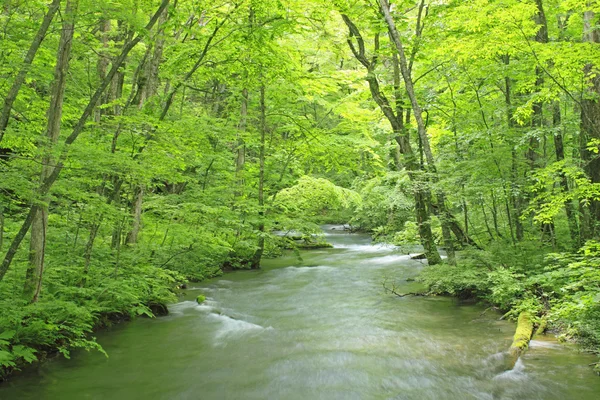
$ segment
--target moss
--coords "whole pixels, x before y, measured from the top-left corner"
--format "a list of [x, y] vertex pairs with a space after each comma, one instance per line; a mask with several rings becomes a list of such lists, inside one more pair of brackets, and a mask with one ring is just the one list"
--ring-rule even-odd
[[198, 295], [196, 299], [196, 300], [198, 304], [202, 304], [206, 299], [207, 298], [203, 295]]
[[521, 312], [518, 318], [517, 326], [515, 334], [513, 338], [513, 342], [511, 346], [510, 351], [513, 355], [519, 356], [522, 352], [528, 348], [529, 342], [533, 332], [533, 324], [531, 316], [528, 312]]
[[333, 245], [329, 243], [325, 242], [320, 242], [312, 243], [308, 242], [310, 243], [302, 243], [297, 245], [297, 248], [302, 249], [318, 249], [329, 248], [333, 248]]
[[544, 333], [547, 329], [548, 322], [546, 319], [542, 319], [535, 333], [536, 336], [544, 334]]

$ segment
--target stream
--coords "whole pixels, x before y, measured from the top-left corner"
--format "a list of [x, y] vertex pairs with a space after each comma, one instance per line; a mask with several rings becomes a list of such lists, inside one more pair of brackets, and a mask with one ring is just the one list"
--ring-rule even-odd
[[[499, 320], [499, 315], [478, 305], [461, 305], [455, 299], [440, 297], [398, 297], [384, 292], [382, 285], [385, 277], [395, 281], [399, 292], [416, 291], [420, 285], [410, 280], [424, 267], [422, 262], [410, 259], [405, 249], [371, 244], [369, 236], [346, 233], [336, 226], [325, 226], [327, 239], [335, 248], [300, 252], [302, 260], [290, 253], [277, 259], [265, 260], [263, 270], [238, 272], [190, 286], [178, 304], [170, 305], [170, 316], [153, 319], [141, 318], [98, 333], [98, 341], [109, 354], [108, 358], [98, 352], [75, 351], [70, 360], [58, 358], [23, 373], [0, 385], [0, 399], [112, 399], [412, 399], [581, 399], [600, 399], [600, 380], [588, 366], [595, 358], [547, 337], [533, 341], [530, 349], [511, 370], [505, 371], [505, 352], [510, 345], [515, 326], [511, 322]], [[206, 302], [199, 306], [194, 300], [199, 293], [207, 296]]]

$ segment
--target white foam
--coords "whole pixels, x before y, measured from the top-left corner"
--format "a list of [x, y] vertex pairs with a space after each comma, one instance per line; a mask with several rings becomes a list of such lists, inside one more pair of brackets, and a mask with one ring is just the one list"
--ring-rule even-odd
[[226, 315], [210, 313], [209, 317], [213, 319], [217, 320], [221, 323], [221, 327], [215, 332], [215, 339], [219, 340], [235, 336], [239, 336], [246, 333], [262, 331], [268, 329], [274, 329], [271, 327], [265, 328], [265, 327], [242, 320], [232, 318]]
[[388, 255], [380, 257], [373, 257], [366, 260], [369, 264], [387, 264], [397, 262], [402, 260], [406, 260], [410, 259], [410, 255], [399, 255], [391, 254], [393, 255]]
[[525, 366], [520, 357], [515, 364], [512, 370], [505, 371], [497, 375], [492, 379], [499, 380], [518, 381], [522, 380], [527, 379], [527, 375], [525, 373]]
[[529, 343], [529, 347], [532, 348], [542, 348], [557, 349], [561, 348], [561, 345], [555, 342], [547, 341], [531, 340]]
[[318, 271], [335, 270], [336, 268], [329, 266], [301, 266], [299, 267], [295, 266], [291, 266], [283, 269], [281, 270], [292, 272], [307, 272], [312, 270], [313, 271]]
[[379, 245], [366, 244], [362, 245], [358, 244], [334, 244], [334, 248], [338, 248], [345, 249], [352, 251], [357, 251], [363, 253], [372, 253], [384, 251], [392, 249], [396, 247], [392, 245], [378, 244]]
[[169, 311], [170, 314], [175, 315], [183, 315], [184, 311], [188, 309], [192, 309], [196, 307], [197, 303], [194, 301], [185, 301], [178, 303], [169, 305], [168, 307]]

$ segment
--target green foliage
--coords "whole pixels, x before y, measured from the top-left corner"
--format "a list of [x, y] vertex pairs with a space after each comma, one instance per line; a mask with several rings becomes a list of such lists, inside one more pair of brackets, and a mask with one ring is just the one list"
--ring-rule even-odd
[[[597, 44], [582, 41], [584, 11], [598, 7], [585, 1], [556, 1], [545, 7], [550, 37], [547, 43], [535, 39], [540, 30], [536, 2], [482, 0], [434, 2], [425, 8], [399, 5], [393, 14], [406, 47], [418, 102], [423, 110], [435, 165], [428, 164], [405, 91], [393, 67], [396, 51], [375, 4], [358, 1], [260, 1], [224, 3], [184, 0], [174, 1], [148, 32], [144, 28], [158, 3], [145, 1], [80, 2], [57, 143], [45, 135], [62, 19], [55, 17], [30, 67], [22, 63], [47, 8], [46, 1], [8, 2], [1, 12], [0, 98], [5, 99], [20, 70], [28, 72], [13, 105], [0, 145], [1, 257], [17, 234], [32, 204], [40, 206], [48, 213], [43, 271], [26, 282], [42, 289], [35, 298], [22, 299], [29, 239], [27, 235], [0, 286], [0, 370], [6, 371], [48, 353], [79, 347], [97, 348], [90, 332], [114, 319], [148, 315], [173, 300], [172, 287], [184, 280], [198, 281], [222, 274], [225, 269], [251, 268], [255, 255], [276, 256], [299, 244], [270, 232], [299, 233], [306, 245], [321, 245], [318, 223], [348, 222], [380, 239], [400, 244], [420, 242], [414, 204], [415, 189], [424, 194], [436, 243], [441, 241], [440, 202], [455, 218], [454, 222], [486, 251], [465, 251], [457, 267], [444, 265], [426, 270], [422, 279], [436, 292], [480, 298], [516, 315], [527, 310], [595, 346], [598, 341], [598, 250], [591, 241], [578, 253], [556, 253], [576, 248], [599, 233], [594, 207], [600, 207], [600, 187], [591, 167], [600, 139], [583, 130], [582, 104], [598, 98], [591, 84], [600, 60]], [[377, 79], [384, 111], [397, 113], [393, 132], [365, 79], [364, 60], [355, 60], [340, 13], [345, 13], [362, 33], [365, 59], [378, 60], [368, 77]], [[74, 142], [67, 141], [92, 96], [132, 36], [141, 41], [131, 50]], [[64, 165], [56, 182], [41, 196], [40, 171], [59, 162]], [[398, 152], [398, 138], [405, 138], [415, 157]]]
[[292, 218], [305, 219], [312, 219], [318, 221], [320, 217], [332, 211], [340, 211], [356, 209], [361, 203], [361, 198], [359, 194], [351, 190], [337, 186], [328, 180], [323, 178], [315, 178], [308, 176], [302, 176], [296, 185], [281, 191], [277, 194], [276, 203], [275, 205], [281, 213]]
[[475, 252], [464, 254], [457, 266], [443, 265], [427, 267], [420, 276], [420, 280], [434, 293], [476, 298], [500, 308], [513, 318], [524, 312], [530, 313], [535, 323], [548, 323], [550, 328], [560, 329], [566, 337], [576, 338], [588, 349], [596, 351], [600, 348], [600, 253], [600, 244], [596, 242], [588, 242], [578, 254], [566, 253], [550, 253], [541, 266], [531, 265], [528, 269], [520, 266], [508, 267], [495, 263], [496, 255], [488, 252]]
[[403, 172], [388, 172], [386, 175], [369, 179], [365, 181], [359, 181], [354, 184], [359, 187], [359, 193], [361, 197], [361, 201], [354, 213], [351, 224], [365, 231], [372, 231], [376, 237], [385, 237], [402, 229], [403, 225], [411, 218], [413, 203], [407, 198], [406, 193], [409, 189], [409, 184], [407, 175]]

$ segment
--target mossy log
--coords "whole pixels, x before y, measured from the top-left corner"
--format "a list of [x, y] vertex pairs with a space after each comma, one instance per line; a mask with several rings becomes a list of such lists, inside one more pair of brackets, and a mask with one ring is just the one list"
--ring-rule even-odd
[[520, 312], [517, 323], [517, 327], [514, 335], [512, 344], [509, 350], [509, 355], [510, 369], [512, 369], [523, 352], [528, 348], [530, 339], [532, 337], [534, 326], [530, 313], [526, 312]]
[[329, 243], [325, 242], [317, 242], [311, 243], [313, 242], [309, 242], [305, 243], [301, 243], [297, 244], [297, 248], [300, 249], [307, 249], [305, 250], [312, 249], [316, 249], [333, 248], [333, 245]]
[[546, 319], [542, 319], [542, 320], [537, 328], [534, 336], [541, 335], [543, 335], [547, 329], [548, 325], [548, 321]]

